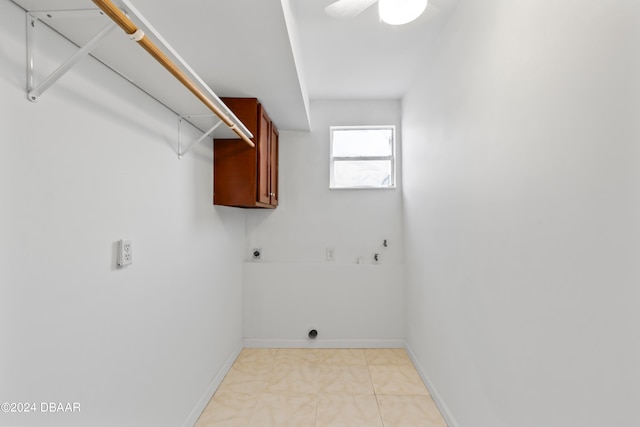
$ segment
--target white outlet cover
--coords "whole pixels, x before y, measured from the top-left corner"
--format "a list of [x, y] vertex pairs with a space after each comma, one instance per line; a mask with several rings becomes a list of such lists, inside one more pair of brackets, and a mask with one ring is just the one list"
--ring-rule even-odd
[[334, 261], [335, 259], [335, 249], [332, 247], [327, 247], [326, 250], [326, 260], [329, 261]]
[[118, 242], [118, 261], [117, 259], [118, 266], [122, 267], [128, 265], [132, 264], [132, 241], [128, 239], [123, 239]]

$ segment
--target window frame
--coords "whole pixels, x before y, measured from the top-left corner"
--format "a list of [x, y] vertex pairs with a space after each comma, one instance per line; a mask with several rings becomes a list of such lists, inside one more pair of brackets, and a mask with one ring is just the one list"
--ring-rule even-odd
[[[330, 159], [330, 179], [329, 188], [332, 190], [352, 190], [354, 189], [373, 190], [397, 189], [396, 170], [396, 152], [397, 150], [396, 125], [353, 125], [351, 126], [330, 126], [330, 151], [329, 155]], [[334, 143], [334, 130], [391, 130], [391, 154], [387, 156], [333, 156], [334, 151], [333, 149]], [[387, 186], [336, 186], [334, 175], [334, 166], [337, 161], [390, 161], [390, 184]]]

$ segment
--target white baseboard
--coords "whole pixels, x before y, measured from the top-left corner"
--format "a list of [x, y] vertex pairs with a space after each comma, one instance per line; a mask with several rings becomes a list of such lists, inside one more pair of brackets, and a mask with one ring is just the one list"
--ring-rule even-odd
[[400, 339], [376, 340], [375, 339], [369, 340], [315, 339], [317, 340], [301, 339], [293, 339], [289, 340], [285, 339], [245, 339], [244, 344], [246, 348], [405, 348], [405, 341]]
[[205, 392], [191, 412], [181, 427], [193, 427], [210, 400], [237, 358], [243, 348], [243, 344], [241, 341], [229, 356], [210, 384]]
[[445, 403], [427, 374], [426, 371], [418, 361], [410, 346], [405, 344], [406, 351], [426, 386], [432, 398], [446, 422], [448, 427], [459, 427], [459, 425], [453, 416], [447, 405]]

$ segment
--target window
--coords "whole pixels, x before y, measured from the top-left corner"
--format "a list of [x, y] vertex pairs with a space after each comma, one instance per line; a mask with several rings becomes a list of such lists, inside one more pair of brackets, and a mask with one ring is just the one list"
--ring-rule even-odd
[[331, 139], [330, 148], [330, 188], [334, 189], [347, 188], [395, 188], [395, 126], [353, 126], [347, 127], [335, 126], [330, 128]]

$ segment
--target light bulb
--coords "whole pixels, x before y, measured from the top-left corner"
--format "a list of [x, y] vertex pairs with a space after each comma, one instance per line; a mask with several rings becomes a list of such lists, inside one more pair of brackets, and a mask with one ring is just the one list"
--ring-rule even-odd
[[423, 13], [427, 6], [428, 0], [379, 0], [379, 15], [381, 20], [391, 25], [402, 25], [410, 22], [418, 18]]

